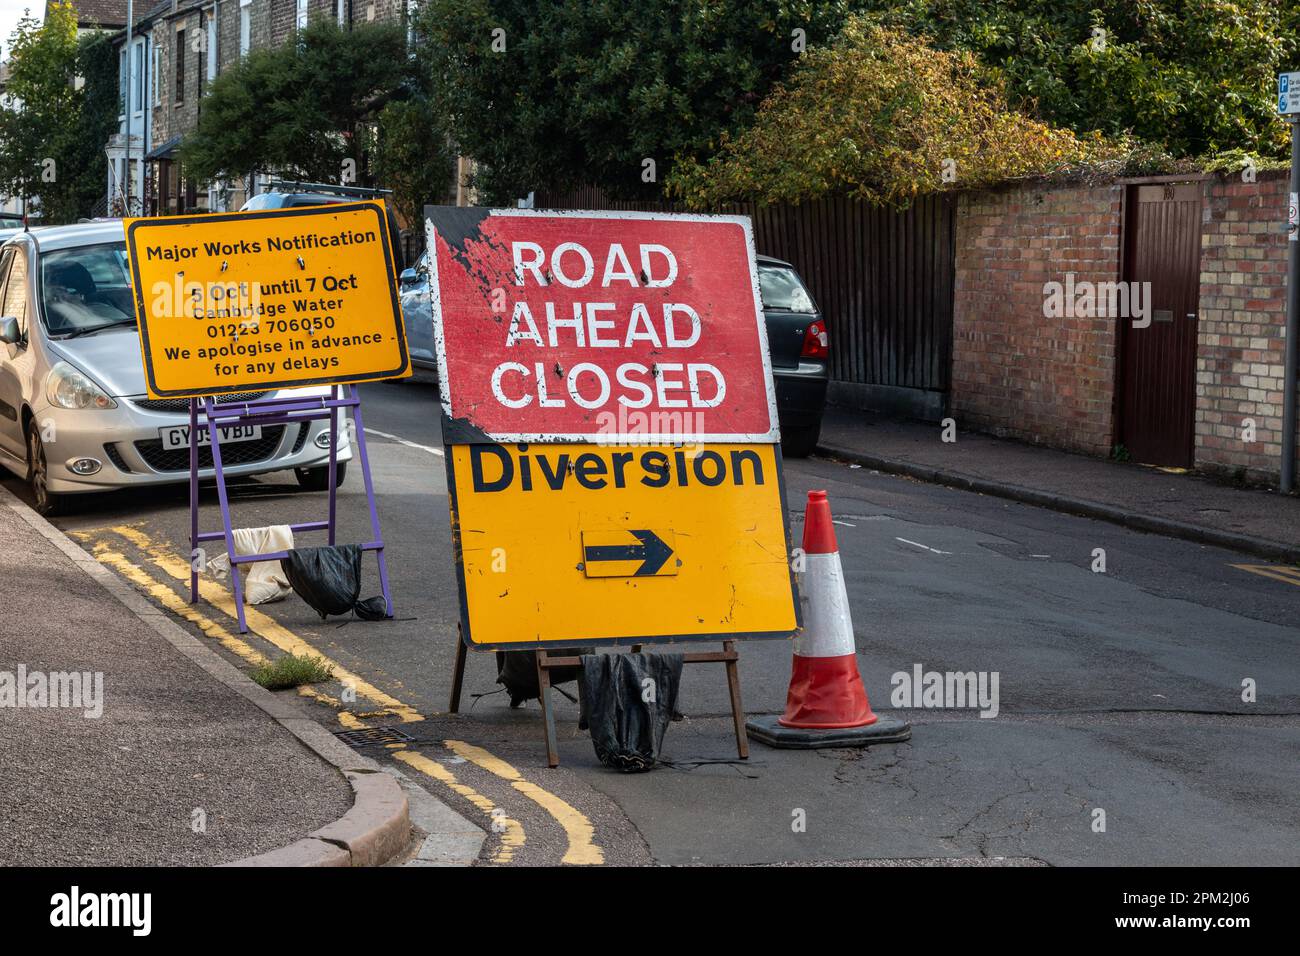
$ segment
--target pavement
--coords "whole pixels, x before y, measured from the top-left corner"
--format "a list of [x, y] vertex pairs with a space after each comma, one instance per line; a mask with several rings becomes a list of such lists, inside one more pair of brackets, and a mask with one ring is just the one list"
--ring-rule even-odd
[[[334, 662], [341, 679], [318, 686], [298, 701], [326, 731], [359, 730], [354, 752], [401, 776], [415, 825], [419, 792], [480, 828], [487, 838], [459, 846], [481, 865], [752, 864], [834, 862], [877, 865], [1046, 863], [1051, 864], [1300, 864], [1300, 808], [1294, 799], [1300, 753], [1300, 571], [1248, 553], [821, 458], [785, 461], [790, 520], [797, 542], [808, 489], [828, 490], [847, 584], [860, 670], [874, 709], [912, 722], [912, 741], [865, 750], [775, 751], [752, 743], [750, 761], [737, 763], [721, 666], [688, 665], [678, 702], [687, 719], [669, 726], [663, 753], [674, 764], [644, 775], [620, 775], [599, 765], [573, 705], [557, 697], [560, 768], [547, 769], [536, 703], [512, 710], [496, 683], [493, 655], [470, 653], [461, 714], [446, 713], [458, 617], [436, 389], [427, 381], [362, 386], [365, 421], [397, 615], [389, 622], [322, 621], [296, 597], [250, 610], [248, 635], [236, 634], [228, 590], [210, 581], [198, 606], [186, 604], [188, 513], [185, 488], [98, 497], [57, 522], [86, 553], [140, 590], [154, 607], [232, 662], [303, 646]], [[999, 673], [1001, 702], [995, 719], [969, 709], [908, 707], [893, 700], [895, 675], [924, 670]], [[322, 516], [326, 496], [299, 490], [291, 474], [275, 473], [232, 484], [232, 514], [242, 527]], [[790, 644], [783, 640], [742, 643], [739, 674], [747, 713], [779, 713], [790, 676]], [[359, 472], [351, 472], [339, 498], [339, 541], [365, 541], [370, 526]], [[363, 595], [377, 591], [374, 560], [363, 565]], [[207, 490], [202, 526], [217, 522], [216, 498]]]
[[[8, 612], [0, 617], [0, 859], [0, 865], [376, 865], [402, 852], [413, 837], [404, 793], [397, 781], [341, 744], [288, 700], [269, 693], [185, 631], [6, 490], [0, 487], [0, 572]], [[68, 680], [62, 693], [35, 691]]]
[[1263, 489], [1235, 486], [1202, 474], [1105, 460], [972, 432], [957, 432], [955, 441], [945, 442], [940, 424], [891, 419], [855, 410], [829, 407], [822, 428], [819, 453], [886, 472], [1117, 523], [1133, 529], [1227, 547], [1274, 560], [1300, 563], [1300, 497]]

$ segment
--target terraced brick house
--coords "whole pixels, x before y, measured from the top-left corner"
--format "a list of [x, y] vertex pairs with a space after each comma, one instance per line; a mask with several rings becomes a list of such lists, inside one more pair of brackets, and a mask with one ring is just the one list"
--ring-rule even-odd
[[[219, 75], [253, 50], [279, 46], [314, 17], [331, 17], [348, 27], [371, 22], [402, 22], [408, 18], [409, 0], [163, 0], [141, 13], [148, 0], [140, 0], [131, 34], [131, 89], [127, 92], [128, 60], [126, 30], [118, 34], [123, 111], [120, 130], [107, 146], [109, 165], [106, 207], [115, 213], [124, 209], [125, 183], [130, 176], [131, 211], [136, 214], [161, 215], [238, 209], [260, 185], [245, 177], [225, 182], [198, 183], [186, 176], [177, 151], [184, 136], [198, 125], [206, 90]], [[126, 108], [131, 108], [131, 147], [126, 150]]]

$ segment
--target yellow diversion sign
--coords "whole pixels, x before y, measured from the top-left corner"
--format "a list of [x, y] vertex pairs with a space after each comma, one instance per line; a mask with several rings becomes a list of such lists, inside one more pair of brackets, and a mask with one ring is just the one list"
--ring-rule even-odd
[[126, 231], [147, 389], [151, 397], [190, 397], [244, 391], [404, 377], [411, 375], [385, 211], [381, 202], [370, 201], [317, 207], [211, 215], [128, 219]]
[[630, 643], [647, 640], [788, 636], [798, 625], [784, 521], [785, 508], [777, 445], [710, 444], [686, 447], [589, 444], [531, 444], [479, 443], [448, 446], [447, 453], [466, 636], [470, 645], [526, 647], [590, 643]]

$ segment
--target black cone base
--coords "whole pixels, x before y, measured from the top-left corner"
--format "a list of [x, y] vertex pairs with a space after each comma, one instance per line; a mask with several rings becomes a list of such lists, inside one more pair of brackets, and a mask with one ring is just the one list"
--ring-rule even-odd
[[786, 727], [780, 724], [777, 715], [751, 717], [745, 724], [749, 737], [774, 748], [797, 749], [863, 747], [875, 744], [909, 741], [911, 735], [911, 724], [892, 717], [880, 716], [874, 724], [860, 727], [833, 729], [807, 729]]

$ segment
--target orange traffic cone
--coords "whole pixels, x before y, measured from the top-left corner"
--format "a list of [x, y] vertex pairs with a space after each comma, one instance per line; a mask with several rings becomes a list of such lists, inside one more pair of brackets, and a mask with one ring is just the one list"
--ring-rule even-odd
[[795, 638], [793, 664], [784, 714], [780, 717], [754, 717], [746, 723], [754, 738], [773, 747], [802, 748], [864, 746], [875, 743], [904, 741], [911, 737], [910, 724], [890, 717], [880, 718], [872, 711], [858, 671], [850, 610], [826, 491], [810, 491], [802, 540], [806, 564], [799, 591], [803, 608], [803, 631]]

